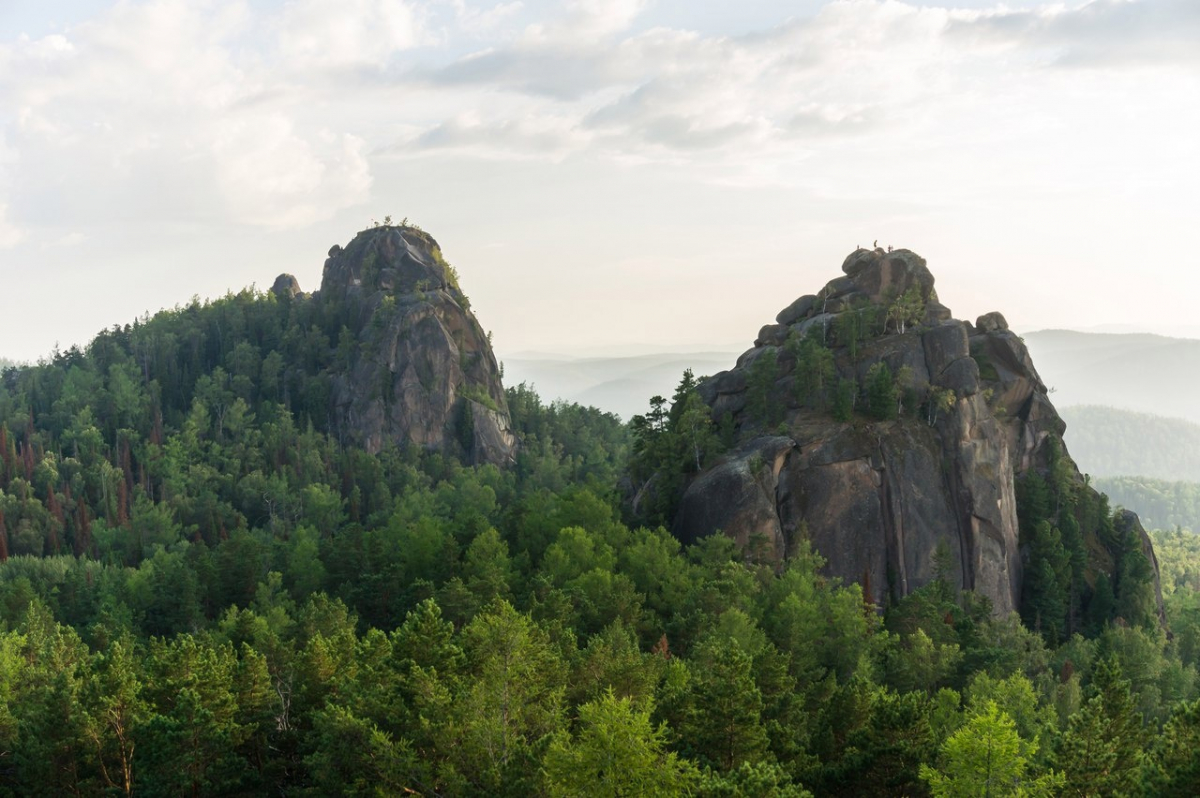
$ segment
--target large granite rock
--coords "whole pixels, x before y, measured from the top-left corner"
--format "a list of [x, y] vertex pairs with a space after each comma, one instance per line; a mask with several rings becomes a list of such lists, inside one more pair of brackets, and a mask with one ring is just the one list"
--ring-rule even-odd
[[786, 556], [786, 539], [782, 533], [776, 503], [778, 482], [782, 468], [795, 444], [791, 439], [780, 437], [763, 437], [751, 441], [726, 457], [691, 483], [688, 489], [689, 499], [682, 506], [675, 523], [676, 532], [687, 544], [695, 541], [692, 532], [718, 529], [736, 540], [742, 549], [771, 560], [778, 560]]
[[456, 454], [469, 462], [505, 464], [513, 460], [515, 444], [498, 367], [487, 336], [472, 311], [438, 245], [429, 234], [411, 227], [383, 226], [360, 232], [345, 248], [334, 246], [325, 264], [321, 288], [314, 299], [329, 316], [340, 318], [352, 340], [349, 365], [341, 363], [333, 379], [331, 425], [340, 436], [376, 453], [388, 445], [409, 445]]
[[900, 296], [912, 288], [917, 288], [923, 299], [936, 301], [937, 297], [933, 292], [934, 278], [927, 268], [925, 260], [911, 251], [904, 249], [887, 252], [881, 249], [859, 249], [847, 256], [842, 268], [857, 289], [873, 300], [879, 301]]
[[[780, 561], [804, 539], [826, 558], [828, 574], [862, 584], [872, 600], [885, 605], [934, 580], [937, 561], [953, 563], [951, 580], [990, 598], [995, 613], [1006, 613], [1020, 607], [1023, 554], [1016, 514], [1015, 483], [1026, 471], [1048, 469], [1054, 451], [1065, 452], [1064, 428], [1024, 345], [998, 312], [980, 316], [975, 325], [955, 319], [938, 300], [926, 261], [910, 251], [857, 250], [846, 259], [841, 276], [814, 295], [801, 296], [759, 332], [755, 347], [740, 356], [733, 367], [702, 382], [698, 390], [716, 418], [733, 425], [740, 443], [730, 454], [696, 477], [683, 494], [672, 530], [687, 542], [721, 530], [758, 554], [773, 552]], [[805, 336], [819, 324], [822, 340], [831, 340], [837, 380], [853, 380], [861, 387], [877, 362], [906, 379], [899, 396], [909, 409], [894, 420], [874, 421], [858, 414], [849, 422], [836, 422], [828, 412], [828, 394], [799, 401], [794, 387], [796, 362], [783, 335]], [[922, 322], [902, 334], [879, 330], [853, 347], [836, 342], [839, 317], [876, 304], [878, 319], [891, 303], [914, 287], [926, 304]], [[773, 424], [768, 430], [747, 409], [748, 371], [763, 354], [777, 353], [776, 401], [787, 432]], [[1094, 572], [1105, 570], [1104, 540], [1087, 540]], [[1158, 572], [1149, 541], [1133, 516], [1132, 523]], [[1076, 470], [1079, 490], [1091, 490]]]
[[302, 293], [299, 282], [295, 276], [287, 273], [278, 276], [274, 282], [270, 292], [279, 299], [290, 300], [294, 298]]

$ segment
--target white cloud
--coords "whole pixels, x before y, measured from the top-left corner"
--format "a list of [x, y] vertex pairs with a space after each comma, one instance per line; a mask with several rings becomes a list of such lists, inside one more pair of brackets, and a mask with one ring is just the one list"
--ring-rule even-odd
[[[1010, 254], [987, 262], [1017, 285], [1018, 259], [1046, 249], [1067, 260], [1090, 235], [1060, 236], [1059, 218], [1094, 225], [1146, 263], [1142, 239], [1189, 224], [1200, 153], [1191, 132], [1200, 125], [1198, 54], [1200, 3], [1190, 0], [1020, 2], [1026, 10], [941, 8], [895, 0], [832, 0], [815, 15], [797, 16], [740, 36], [683, 29], [672, 3], [524, 0], [306, 0], [268, 4], [237, 0], [122, 0], [87, 23], [54, 30], [53, 36], [0, 42], [0, 245], [38, 252], [42, 269], [83, 262], [63, 255], [70, 241], [86, 242], [89, 264], [104, 251], [121, 270], [126, 249], [138, 251], [144, 270], [170, 271], [188, 296], [197, 274], [177, 274], [176, 258], [221, 265], [200, 275], [219, 290], [238, 278], [230, 252], [247, 243], [261, 247], [256, 264], [284, 245], [301, 261], [313, 242], [344, 240], [346, 224], [391, 212], [504, 243], [512, 270], [529, 269], [540, 257], [593, 264], [595, 285], [606, 279], [599, 253], [611, 243], [611, 219], [631, 229], [628, 246], [647, 249], [647, 264], [681, 256], [721, 276], [753, 238], [757, 264], [793, 257], [799, 235], [855, 243], [863, 215], [886, 220], [915, 239], [960, 236], [964, 253], [1004, 227]], [[723, 257], [712, 256], [705, 233], [735, 221]], [[568, 289], [583, 284], [574, 267], [560, 271]], [[560, 242], [552, 257], [536, 243], [551, 236]], [[496, 297], [512, 286], [505, 272]]]
[[969, 40], [974, 45], [1001, 45], [1027, 52], [1038, 53], [1049, 62], [1065, 66], [1105, 68], [1129, 64], [1176, 64], [1200, 61], [1200, 4], [1192, 0], [1093, 0], [1071, 6], [1056, 4], [1033, 9], [1013, 10], [1002, 8], [986, 12], [955, 15], [948, 29], [948, 35]]
[[[814, 17], [788, 20], [769, 30], [734, 38], [661, 28], [638, 32], [629, 29], [644, 4], [624, 2], [608, 23], [596, 28], [600, 3], [577, 3], [559, 20], [529, 29], [521, 38], [469, 55], [431, 74], [433, 85], [455, 91], [472, 107], [474, 129], [505, 129], [490, 151], [535, 149], [541, 120], [552, 120], [554, 128], [572, 130], [563, 146], [597, 149], [618, 158], [739, 165], [805, 158], [813, 151], [845, 143], [895, 154], [902, 147], [946, 146], [952, 130], [961, 136], [953, 145], [972, 147], [972, 139], [995, 138], [998, 123], [1005, 135], [1024, 136], [1024, 131], [1057, 126], [1071, 114], [1064, 109], [1098, 90], [1115, 102], [1146, 103], [1147, 91], [1111, 77], [1121, 74], [1121, 60], [1145, 53], [1147, 67], [1179, 72], [1199, 56], [1200, 5], [1191, 0], [1103, 0], [1071, 6], [1045, 5], [1031, 11], [979, 11], [917, 6], [895, 0], [844, 0], [829, 3]], [[1046, 71], [1048, 65], [1087, 63], [1099, 74], [1075, 85], [1064, 104], [1064, 85]], [[426, 133], [451, 147], [444, 119], [429, 123]], [[507, 104], [490, 101], [495, 91], [519, 99]], [[530, 141], [519, 141], [522, 129], [530, 131]], [[511, 124], [517, 108], [523, 124]], [[471, 152], [481, 150], [460, 138]], [[1111, 50], [1117, 62], [1103, 60]]]
[[555, 40], [566, 40], [588, 41], [598, 37], [610, 36], [627, 30], [650, 4], [649, 0], [571, 0], [567, 4], [567, 13], [562, 20], [530, 31], [530, 35], [535, 38], [547, 38]]
[[[0, 106], [12, 109], [6, 121], [9, 146], [18, 154], [0, 176], [10, 186], [10, 202], [21, 201], [31, 219], [50, 226], [67, 214], [81, 224], [113, 224], [136, 213], [144, 222], [204, 217], [271, 227], [304, 225], [367, 199], [371, 182], [365, 142], [348, 130], [330, 130], [329, 121], [308, 112], [311, 97], [261, 55], [245, 55], [244, 37], [257, 35], [264, 21], [251, 15], [244, 4], [156, 0], [147, 4], [120, 4], [100, 18], [46, 39], [0, 45]], [[410, 41], [405, 5], [372, 2], [375, 40], [383, 43], [369, 54]], [[334, 28], [328, 36], [335, 54], [357, 42], [356, 33]]]
[[8, 205], [0, 202], [0, 250], [15, 247], [24, 237], [23, 232], [8, 220]]
[[290, 67], [307, 70], [313, 67], [384, 66], [396, 52], [415, 47], [426, 39], [420, 12], [417, 6], [404, 0], [296, 0], [287, 5], [277, 22], [279, 51]]
[[455, 21], [459, 30], [468, 35], [480, 37], [493, 33], [506, 21], [512, 18], [524, 9], [524, 3], [519, 0], [498, 3], [487, 8], [479, 8], [469, 4], [464, 0], [448, 0], [455, 14]]
[[213, 143], [218, 182], [233, 218], [246, 223], [278, 228], [298, 227], [329, 218], [344, 208], [363, 202], [372, 183], [363, 140], [350, 135], [325, 132], [314, 139], [301, 138], [286, 117], [271, 116], [239, 120], [221, 125]]
[[578, 128], [573, 119], [543, 117], [529, 118], [516, 118], [499, 121], [484, 121], [474, 114], [463, 114], [443, 122], [414, 136], [408, 140], [385, 150], [390, 155], [417, 154], [436, 151], [466, 151], [486, 157], [516, 157], [546, 159], [558, 159], [585, 148], [591, 139], [590, 135]]

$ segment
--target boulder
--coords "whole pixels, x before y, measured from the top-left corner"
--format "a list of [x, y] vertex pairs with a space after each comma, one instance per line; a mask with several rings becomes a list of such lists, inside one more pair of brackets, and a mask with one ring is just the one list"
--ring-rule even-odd
[[831, 327], [836, 319], [836, 315], [831, 313], [820, 313], [791, 326], [791, 330], [801, 337], [806, 336], [810, 330], [823, 328], [827, 329]]
[[914, 287], [918, 289], [923, 299], [936, 301], [936, 295], [933, 290], [934, 278], [927, 268], [925, 260], [911, 251], [903, 249], [887, 253], [882, 250], [860, 250], [849, 255], [843, 264], [843, 270], [856, 288], [875, 302], [885, 302], [890, 298], [898, 297]]
[[787, 339], [789, 332], [789, 326], [782, 324], [765, 325], [761, 328], [755, 341], [755, 347], [765, 345], [778, 346], [782, 345]]
[[848, 294], [856, 289], [855, 283], [848, 277], [844, 276], [835, 278], [827, 283], [819, 294], [819, 300], [815, 308], [824, 313], [824, 309], [821, 303]]
[[962, 322], [948, 321], [924, 332], [921, 337], [928, 369], [934, 380], [953, 362], [970, 356], [969, 340], [966, 327]]
[[924, 323], [928, 325], [935, 325], [941, 322], [951, 320], [953, 316], [952, 312], [948, 307], [935, 300], [927, 303]]
[[817, 305], [818, 299], [815, 295], [803, 295], [778, 313], [775, 321], [780, 324], [790, 325], [807, 317]]
[[302, 293], [299, 283], [296, 277], [290, 274], [285, 273], [278, 276], [274, 282], [271, 289], [271, 293], [278, 298], [290, 300]]
[[944, 388], [953, 390], [960, 397], [971, 396], [979, 392], [979, 369], [977, 364], [973, 359], [966, 357], [953, 362], [940, 372], [934, 382]]
[[999, 311], [993, 311], [978, 317], [975, 326], [976, 330], [981, 333], [986, 333], [1006, 331], [1009, 329], [1006, 319]]
[[682, 498], [673, 527], [674, 534], [686, 544], [720, 531], [735, 539], [742, 549], [758, 558], [779, 561], [786, 555], [786, 549], [775, 504], [776, 485], [784, 463], [796, 445], [791, 439], [780, 437], [767, 437], [751, 440], [692, 482]]

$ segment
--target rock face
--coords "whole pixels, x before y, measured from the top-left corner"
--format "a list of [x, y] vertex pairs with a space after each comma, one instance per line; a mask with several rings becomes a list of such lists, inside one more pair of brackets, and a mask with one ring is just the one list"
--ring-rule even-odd
[[272, 286], [271, 291], [277, 298], [291, 300], [302, 293], [298, 280], [293, 275], [284, 273], [278, 276]]
[[[325, 317], [342, 320], [343, 331], [336, 347], [350, 362], [340, 363], [332, 384], [331, 426], [339, 435], [374, 453], [391, 443], [456, 454], [469, 462], [504, 464], [513, 460], [515, 443], [498, 366], [485, 332], [477, 321], [451, 267], [444, 260], [437, 242], [427, 233], [409, 226], [381, 226], [361, 232], [345, 247], [333, 246], [325, 263], [321, 288], [313, 299]], [[281, 277], [273, 290], [278, 295], [292, 293]]]
[[[883, 606], [929, 583], [948, 562], [955, 586], [988, 596], [996, 613], [1007, 613], [1019, 607], [1023, 570], [1014, 481], [1030, 469], [1047, 470], [1065, 429], [1024, 346], [998, 312], [985, 315], [975, 325], [954, 319], [938, 301], [925, 261], [911, 251], [858, 250], [847, 257], [840, 276], [816, 294], [799, 297], [759, 332], [754, 348], [742, 355], [734, 368], [702, 381], [699, 389], [715, 420], [731, 415], [740, 445], [692, 481], [683, 495], [674, 523], [674, 532], [686, 542], [720, 530], [747, 547], [753, 542], [778, 560], [806, 540], [827, 560], [827, 572], [846, 581], [861, 583], [873, 601]], [[880, 362], [902, 383], [896, 400], [908, 407], [893, 420], [871, 420], [857, 411], [849, 421], [835, 421], [828, 409], [831, 386], [803, 397], [799, 343], [811, 335], [831, 349], [834, 373], [826, 383], [865, 386]], [[753, 418], [749, 398], [755, 363], [771, 353], [776, 357], [770, 396], [781, 423]], [[846, 315], [855, 314], [870, 331], [850, 342]], [[899, 301], [907, 295], [913, 305], [905, 312]], [[1089, 490], [1077, 470], [1073, 473], [1082, 490]]]

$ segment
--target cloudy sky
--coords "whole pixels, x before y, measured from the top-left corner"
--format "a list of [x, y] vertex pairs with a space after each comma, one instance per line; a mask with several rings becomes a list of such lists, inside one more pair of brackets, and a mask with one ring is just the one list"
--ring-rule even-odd
[[307, 291], [317, 287], [326, 250], [386, 215], [414, 220], [438, 238], [502, 353], [532, 350], [584, 353], [615, 346], [698, 347], [749, 342], [780, 308], [837, 275], [847, 252], [873, 241], [911, 248], [928, 258], [943, 301], [963, 319], [1000, 308], [1018, 328], [1117, 326], [1200, 331], [1200, 264], [1193, 252], [1200, 208], [1200, 1], [1184, 0], [949, 1], [950, 5], [892, 0], [574, 0], [296, 0], [292, 2], [0, 0], [0, 357], [35, 358], [141, 314], [294, 273]]

